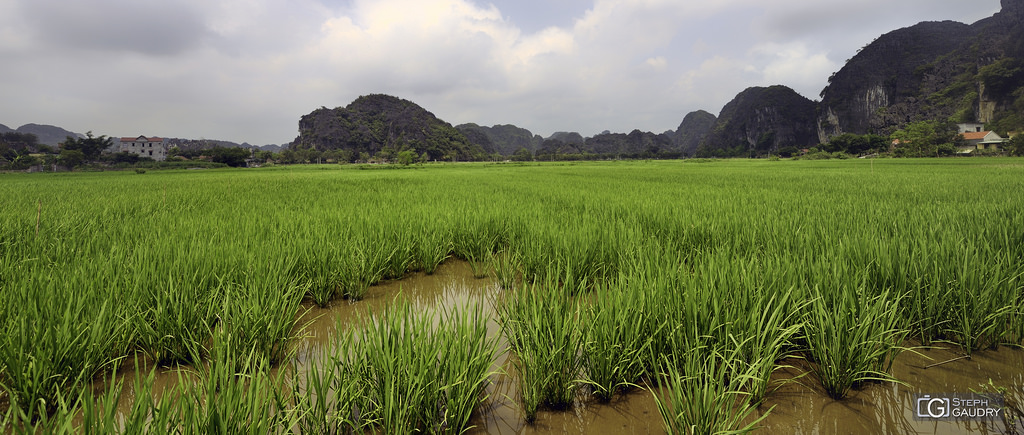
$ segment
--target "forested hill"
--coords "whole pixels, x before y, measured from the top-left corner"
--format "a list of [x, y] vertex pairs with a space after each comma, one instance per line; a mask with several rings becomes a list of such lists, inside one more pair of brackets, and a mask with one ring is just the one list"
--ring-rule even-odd
[[912, 121], [977, 122], [989, 124], [989, 128], [1003, 133], [1024, 127], [1020, 114], [1024, 107], [1024, 2], [1017, 0], [1002, 0], [1002, 12], [971, 25], [953, 22], [926, 22], [885, 34], [866, 46], [829, 79], [829, 85], [822, 91], [819, 115], [819, 140], [823, 141], [842, 133], [867, 133], [888, 134]]
[[716, 116], [703, 110], [698, 110], [687, 114], [674, 133], [673, 140], [679, 150], [686, 155], [693, 155], [696, 151], [701, 142], [713, 128], [717, 120]]
[[396, 158], [401, 151], [412, 151], [419, 158], [425, 154], [428, 160], [454, 160], [465, 161], [482, 159], [494, 150], [485, 150], [469, 141], [463, 133], [413, 102], [387, 95], [375, 94], [359, 97], [347, 106], [333, 109], [320, 108], [302, 117], [299, 123], [299, 135], [291, 145], [292, 150], [315, 149], [319, 151], [340, 151], [344, 160], [352, 161], [369, 157], [377, 157], [390, 160]]
[[472, 123], [455, 126], [472, 142], [479, 145], [486, 150], [490, 148], [503, 155], [511, 155], [521, 149], [533, 152], [540, 147], [544, 140], [541, 136], [533, 134], [530, 130], [512, 125], [495, 125], [491, 127], [482, 126]]
[[755, 156], [776, 153], [781, 149], [789, 148], [798, 149], [811, 147], [817, 144], [815, 121], [816, 106], [814, 102], [800, 95], [788, 87], [777, 85], [769, 87], [754, 87], [744, 90], [726, 105], [697, 150], [697, 155], [714, 156]]

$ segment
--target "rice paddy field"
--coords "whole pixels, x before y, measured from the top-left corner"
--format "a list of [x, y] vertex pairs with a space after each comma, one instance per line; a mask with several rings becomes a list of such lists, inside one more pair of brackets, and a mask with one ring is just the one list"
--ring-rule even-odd
[[[1024, 158], [818, 161], [705, 160], [560, 164], [436, 164], [401, 168], [377, 166], [293, 166], [253, 169], [0, 175], [0, 416], [4, 433], [798, 433], [1024, 433]], [[1000, 418], [987, 421], [915, 419], [914, 394], [996, 394], [1004, 400]]]

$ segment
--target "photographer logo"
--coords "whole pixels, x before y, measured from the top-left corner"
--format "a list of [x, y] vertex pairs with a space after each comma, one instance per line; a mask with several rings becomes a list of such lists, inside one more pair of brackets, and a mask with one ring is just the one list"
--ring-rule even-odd
[[1002, 417], [1003, 407], [1003, 401], [1001, 396], [984, 394], [926, 394], [914, 396], [914, 406], [915, 418], [919, 420], [994, 420]]

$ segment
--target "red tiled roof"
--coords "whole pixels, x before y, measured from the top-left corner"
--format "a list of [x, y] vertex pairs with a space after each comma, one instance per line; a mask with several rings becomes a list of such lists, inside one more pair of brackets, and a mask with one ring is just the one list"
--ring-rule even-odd
[[157, 137], [150, 137], [148, 138], [144, 136], [140, 136], [138, 137], [124, 137], [120, 138], [120, 142], [132, 142], [139, 141], [140, 138], [146, 141], [153, 142], [162, 142], [164, 139]]
[[984, 131], [982, 132], [970, 132], [961, 134], [965, 140], [983, 140], [991, 131]]

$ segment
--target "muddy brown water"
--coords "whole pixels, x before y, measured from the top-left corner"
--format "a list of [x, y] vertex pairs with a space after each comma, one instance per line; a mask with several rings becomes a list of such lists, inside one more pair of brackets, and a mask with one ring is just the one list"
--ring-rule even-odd
[[[964, 434], [1024, 433], [1024, 420], [984, 422], [926, 421], [914, 418], [914, 394], [968, 393], [981, 390], [984, 383], [1007, 388], [1007, 395], [1019, 403], [1024, 403], [1024, 351], [1006, 347], [976, 353], [973, 357], [925, 369], [927, 365], [960, 357], [951, 346], [939, 344], [934, 348], [903, 352], [895, 362], [892, 374], [903, 383], [873, 383], [852, 391], [846, 399], [839, 401], [829, 398], [813, 375], [809, 375], [809, 363], [798, 359], [784, 361], [787, 368], [778, 370], [773, 377], [777, 389], [770, 393], [755, 415], [771, 410], [754, 433], [775, 434]], [[641, 434], [666, 432], [650, 391], [638, 390], [615, 396], [610, 403], [603, 404], [581, 397], [573, 408], [563, 411], [540, 410], [534, 423], [527, 423], [518, 407], [514, 377], [506, 374], [493, 375], [486, 391], [488, 397], [472, 418], [470, 434]], [[418, 307], [453, 306], [480, 301], [491, 316], [488, 326], [489, 334], [501, 334], [488, 299], [500, 291], [493, 279], [475, 279], [467, 262], [448, 260], [431, 275], [419, 273], [371, 287], [364, 300], [352, 303], [340, 299], [325, 309], [306, 304], [302, 322], [307, 325], [296, 357], [299, 363], [317, 357], [339, 325], [344, 328], [369, 314], [383, 312], [399, 293]], [[177, 382], [177, 370], [165, 369], [157, 374], [155, 391], [162, 391]], [[512, 372], [504, 341], [499, 341], [499, 359], [491, 367], [496, 371]], [[130, 376], [126, 376], [121, 408], [127, 410], [135, 399]]]

